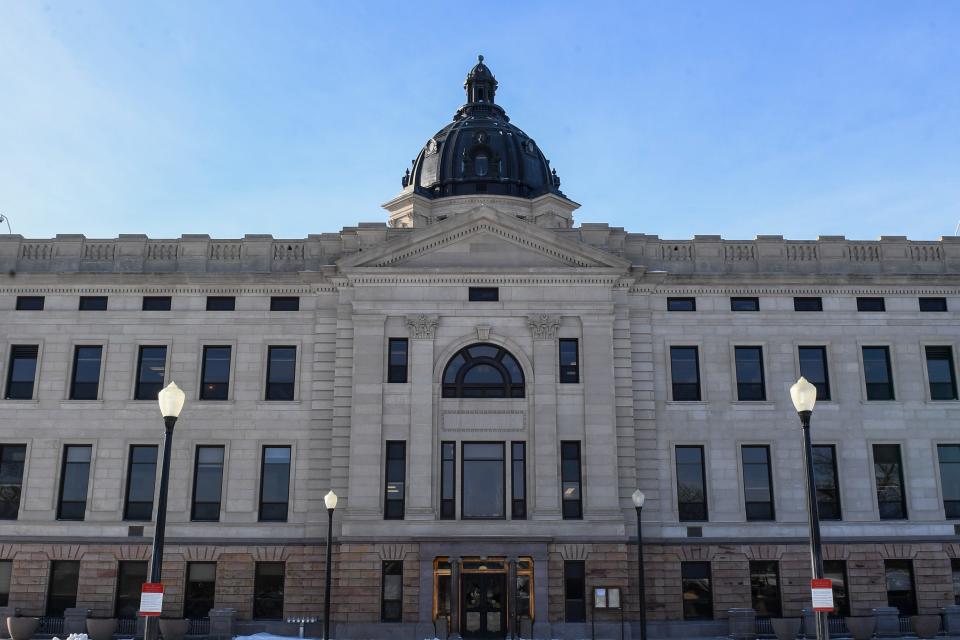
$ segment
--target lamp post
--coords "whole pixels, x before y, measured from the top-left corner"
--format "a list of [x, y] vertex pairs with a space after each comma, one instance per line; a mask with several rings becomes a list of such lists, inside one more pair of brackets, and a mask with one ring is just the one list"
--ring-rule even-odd
[[632, 500], [635, 507], [637, 519], [637, 541], [638, 563], [638, 598], [640, 621], [640, 640], [647, 640], [646, 604], [645, 601], [645, 586], [644, 563], [642, 535], [642, 510], [645, 500], [645, 494], [638, 489], [632, 495]]
[[324, 615], [323, 636], [324, 640], [330, 640], [330, 616], [332, 561], [332, 526], [334, 510], [336, 507], [338, 499], [337, 495], [331, 490], [323, 497], [328, 514], [328, 528], [326, 544], [325, 584]]
[[[812, 573], [814, 579], [823, 579], [823, 562], [820, 529], [816, 495], [816, 488], [812, 454], [812, 443], [810, 433], [810, 422], [817, 395], [817, 388], [802, 376], [790, 389], [791, 399], [800, 418], [803, 436], [803, 458], [806, 471], [807, 503]], [[816, 611], [815, 615], [817, 640], [829, 640], [827, 613]]]
[[[168, 386], [159, 392], [158, 401], [165, 425], [165, 430], [159, 492], [157, 503], [156, 521], [154, 531], [150, 583], [161, 583], [161, 576], [165, 529], [166, 511], [170, 462], [170, 454], [174, 427], [185, 402], [185, 393], [172, 381]], [[145, 640], [154, 640], [158, 637], [157, 628], [158, 623], [157, 616], [149, 616], [145, 622]]]

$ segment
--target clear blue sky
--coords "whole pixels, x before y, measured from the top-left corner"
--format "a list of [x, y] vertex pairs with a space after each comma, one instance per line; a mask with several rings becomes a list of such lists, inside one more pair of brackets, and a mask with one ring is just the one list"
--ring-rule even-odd
[[773, 233], [801, 239], [829, 233], [872, 239], [882, 234], [927, 238], [952, 235], [960, 217], [960, 1], [920, 2], [529, 2], [444, 2], [150, 1], [5, 0], [0, 5], [0, 212], [10, 216], [15, 232], [33, 238], [73, 232], [99, 238], [139, 232], [162, 238], [204, 232], [220, 238], [262, 232], [290, 238], [387, 218], [380, 205], [399, 192], [401, 174], [428, 138], [447, 123], [463, 100], [462, 81], [480, 52], [501, 82], [497, 97], [515, 123], [534, 137], [558, 171], [567, 195], [582, 204], [577, 222], [603, 222], [672, 239], [712, 233], [738, 239]]

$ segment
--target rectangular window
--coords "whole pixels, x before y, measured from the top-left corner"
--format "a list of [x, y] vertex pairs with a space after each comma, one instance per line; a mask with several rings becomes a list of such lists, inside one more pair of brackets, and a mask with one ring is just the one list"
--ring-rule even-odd
[[191, 521], [219, 521], [220, 517], [223, 471], [224, 467], [224, 446], [196, 446], [193, 491], [193, 498], [191, 512]]
[[9, 603], [9, 597], [12, 574], [12, 560], [0, 560], [0, 607], [6, 607]]
[[849, 616], [850, 612], [849, 597], [847, 587], [847, 580], [846, 563], [842, 560], [823, 560], [824, 577], [831, 580], [834, 600], [834, 611], [832, 615], [843, 617]]
[[857, 297], [857, 312], [885, 312], [885, 299], [882, 297]]
[[440, 518], [446, 520], [455, 519], [456, 453], [456, 442], [444, 441], [441, 445], [441, 484], [440, 507]]
[[756, 346], [748, 346], [744, 347], [735, 347], [735, 363], [738, 401], [765, 401], [764, 367], [763, 369], [762, 347]]
[[204, 346], [201, 379], [200, 400], [228, 400], [231, 359], [231, 346]]
[[779, 583], [779, 574], [778, 561], [750, 561], [749, 565], [751, 577], [751, 589], [752, 605], [757, 617], [777, 618], [782, 617], [782, 610]]
[[931, 400], [957, 400], [957, 391], [953, 355], [951, 346], [926, 346], [925, 351]]
[[259, 521], [286, 522], [288, 517], [290, 468], [291, 464], [291, 448], [287, 446], [264, 446], [261, 471]]
[[888, 606], [897, 608], [901, 616], [911, 616], [917, 614], [917, 607], [914, 577], [912, 561], [908, 560], [884, 560], [885, 576]]
[[153, 513], [153, 506], [157, 461], [158, 447], [153, 445], [133, 445], [130, 449], [130, 458], [127, 483], [127, 492], [124, 511], [124, 520], [139, 521], [151, 521]]
[[270, 311], [299, 311], [300, 307], [300, 298], [296, 296], [272, 296], [270, 300]]
[[33, 310], [38, 311], [44, 309], [44, 296], [18, 296], [16, 300], [16, 310]]
[[578, 349], [578, 339], [572, 338], [563, 338], [558, 340], [559, 346], [559, 383], [579, 383]]
[[579, 441], [561, 441], [561, 464], [562, 514], [564, 519], [582, 519], [581, 466], [581, 450]]
[[70, 393], [70, 400], [96, 400], [98, 396], [102, 351], [102, 346], [76, 346], [73, 363], [73, 372]]
[[171, 296], [144, 296], [142, 300], [142, 311], [171, 311]]
[[500, 442], [464, 442], [462, 446], [462, 455], [461, 518], [466, 519], [504, 519], [505, 479], [504, 444]]
[[406, 383], [408, 376], [408, 338], [390, 338], [388, 342], [388, 383]]
[[499, 300], [499, 289], [496, 287], [470, 287], [468, 293], [468, 300], [472, 302], [490, 302]]
[[946, 298], [942, 297], [919, 297], [919, 310], [922, 312], [944, 312], [948, 311]]
[[708, 620], [713, 619], [713, 606], [711, 580], [711, 567], [710, 562], [693, 561], [681, 562], [682, 598], [683, 620]]
[[25, 463], [26, 449], [25, 445], [0, 444], [0, 520], [17, 520], [21, 496], [22, 482]]
[[565, 622], [585, 622], [586, 612], [585, 562], [581, 560], [564, 560], [564, 588], [565, 610]]
[[382, 561], [381, 566], [381, 622], [402, 622], [403, 566], [402, 561]]
[[215, 607], [216, 573], [217, 566], [215, 562], [187, 562], [183, 617], [190, 620], [206, 618], [209, 616], [209, 611]]
[[744, 445], [742, 449], [742, 459], [744, 483], [744, 494], [747, 521], [773, 521], [775, 517], [769, 447], [762, 445]]
[[91, 460], [91, 445], [65, 445], [61, 471], [60, 496], [58, 504], [57, 518], [61, 520], [84, 520], [87, 500], [89, 475]]
[[403, 519], [405, 511], [405, 483], [406, 461], [406, 441], [386, 441], [386, 450], [384, 519]]
[[206, 300], [206, 311], [235, 311], [235, 297], [231, 296], [208, 296]]
[[673, 401], [701, 401], [701, 394], [698, 355], [698, 347], [694, 346], [670, 346], [672, 395]]
[[817, 388], [817, 401], [831, 399], [826, 346], [799, 346], [798, 355], [801, 376]]
[[759, 298], [755, 297], [731, 297], [730, 300], [731, 311], [738, 312], [752, 312], [759, 311]]
[[76, 607], [76, 603], [78, 587], [80, 561], [65, 561], [51, 561], [50, 568], [47, 603], [45, 616], [62, 617], [66, 609]]
[[819, 312], [823, 311], [822, 302], [822, 298], [818, 297], [794, 297], [794, 310], [798, 312]]
[[296, 365], [296, 346], [269, 346], [268, 354], [267, 374], [265, 400], [270, 401], [294, 401], [295, 389]]
[[81, 311], [106, 311], [108, 299], [107, 296], [81, 296], [79, 299], [79, 304], [78, 309]]
[[512, 519], [519, 520], [526, 519], [526, 469], [525, 442], [513, 442], [511, 445], [511, 482], [512, 504]]
[[167, 346], [141, 346], [139, 350], [135, 391], [135, 400], [157, 400], [158, 395], [164, 384]]
[[667, 311], [693, 312], [696, 311], [696, 297], [669, 297], [667, 300]]
[[[960, 605], [960, 559], [954, 558], [951, 559], [952, 579], [954, 599], [954, 605]], [[2, 576], [2, 567], [0, 567], [0, 576]], [[0, 586], [2, 586], [1, 582]]]
[[680, 521], [706, 521], [708, 518], [704, 463], [704, 450], [702, 446], [676, 446], [676, 457], [677, 488], [678, 498], [678, 512]]
[[117, 581], [115, 597], [115, 617], [121, 619], [136, 619], [139, 609], [142, 586], [148, 580], [147, 575], [148, 563], [144, 561], [119, 561], [117, 572]]
[[945, 517], [949, 519], [960, 519], [960, 444], [944, 444], [937, 446], [941, 480], [941, 490], [943, 498]]
[[894, 519], [907, 519], [907, 509], [900, 446], [896, 444], [874, 444], [873, 449], [876, 487], [879, 515], [881, 520]]
[[863, 346], [862, 352], [867, 399], [873, 401], [895, 400], [894, 394], [889, 347], [885, 346]]
[[818, 514], [821, 520], [841, 520], [841, 506], [835, 447], [831, 445], [814, 445], [812, 454], [816, 489]]
[[12, 345], [11, 349], [5, 397], [8, 399], [29, 400], [33, 397], [38, 355], [38, 345]]
[[283, 619], [284, 601], [285, 566], [283, 562], [255, 562], [254, 591], [253, 618], [258, 620]]

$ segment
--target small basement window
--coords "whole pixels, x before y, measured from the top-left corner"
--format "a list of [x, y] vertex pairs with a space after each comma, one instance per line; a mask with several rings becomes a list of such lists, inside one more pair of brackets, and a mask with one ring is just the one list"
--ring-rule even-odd
[[472, 302], [491, 302], [499, 300], [499, 289], [496, 287], [469, 287], [468, 300]]

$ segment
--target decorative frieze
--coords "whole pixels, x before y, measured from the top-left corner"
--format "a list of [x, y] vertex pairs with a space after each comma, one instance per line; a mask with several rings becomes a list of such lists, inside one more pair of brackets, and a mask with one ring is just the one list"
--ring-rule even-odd
[[534, 339], [555, 339], [560, 325], [560, 315], [536, 314], [528, 316], [528, 325]]
[[406, 322], [411, 339], [427, 339], [432, 340], [435, 338], [435, 334], [439, 321], [438, 316], [429, 316], [422, 314], [407, 316]]

